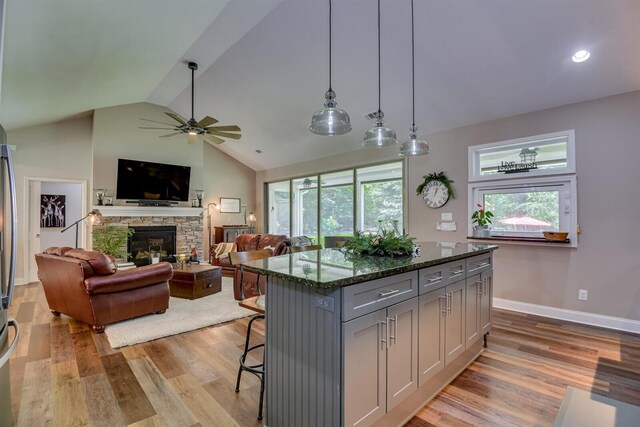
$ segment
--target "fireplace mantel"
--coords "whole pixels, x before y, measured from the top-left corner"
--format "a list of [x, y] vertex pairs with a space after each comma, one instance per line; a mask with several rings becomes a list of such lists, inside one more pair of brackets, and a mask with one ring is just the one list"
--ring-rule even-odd
[[167, 207], [145, 206], [106, 206], [93, 206], [93, 209], [98, 209], [103, 217], [194, 217], [201, 216], [205, 208], [183, 207]]

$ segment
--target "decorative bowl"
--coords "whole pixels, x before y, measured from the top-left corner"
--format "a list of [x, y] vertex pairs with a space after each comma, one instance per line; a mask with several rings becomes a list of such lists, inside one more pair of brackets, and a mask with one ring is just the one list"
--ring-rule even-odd
[[552, 232], [544, 231], [543, 234], [546, 240], [555, 241], [563, 241], [567, 239], [569, 233], [567, 232], [559, 232], [561, 231], [556, 232]]

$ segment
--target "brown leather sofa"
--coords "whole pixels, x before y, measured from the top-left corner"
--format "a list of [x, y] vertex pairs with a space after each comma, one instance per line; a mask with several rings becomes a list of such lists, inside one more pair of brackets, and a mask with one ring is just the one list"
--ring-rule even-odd
[[[280, 255], [288, 253], [288, 249], [291, 245], [289, 238], [285, 235], [261, 234], [247, 234], [239, 234], [235, 241], [236, 247], [236, 251], [240, 252], [270, 248], [274, 256]], [[228, 254], [220, 258], [216, 258], [215, 254], [216, 244], [210, 246], [210, 253], [211, 265], [221, 266], [221, 273], [226, 276], [234, 276], [237, 269], [235, 266], [231, 265]]]
[[39, 278], [42, 283], [49, 307], [54, 315], [65, 314], [75, 319], [89, 324], [96, 333], [104, 332], [105, 325], [119, 321], [152, 313], [160, 314], [165, 312], [169, 304], [169, 288], [168, 281], [173, 275], [172, 265], [166, 262], [122, 271], [118, 271], [114, 259], [101, 252], [65, 247], [54, 247], [46, 249], [43, 253], [35, 255]]

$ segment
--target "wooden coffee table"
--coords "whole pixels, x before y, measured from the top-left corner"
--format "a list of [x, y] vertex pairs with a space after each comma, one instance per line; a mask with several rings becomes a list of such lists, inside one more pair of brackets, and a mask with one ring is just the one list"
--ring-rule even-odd
[[221, 268], [217, 266], [205, 265], [192, 265], [179, 270], [174, 263], [174, 273], [173, 278], [169, 281], [170, 289], [170, 295], [174, 297], [190, 299], [192, 300], [216, 293], [221, 292]]

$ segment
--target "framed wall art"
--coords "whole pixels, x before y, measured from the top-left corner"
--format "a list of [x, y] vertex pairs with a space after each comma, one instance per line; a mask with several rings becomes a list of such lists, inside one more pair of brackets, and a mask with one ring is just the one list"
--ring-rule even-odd
[[241, 213], [241, 198], [224, 198], [220, 197], [220, 213]]
[[64, 228], [66, 223], [65, 219], [66, 211], [66, 195], [51, 195], [41, 194], [41, 200], [40, 219], [42, 228]]

